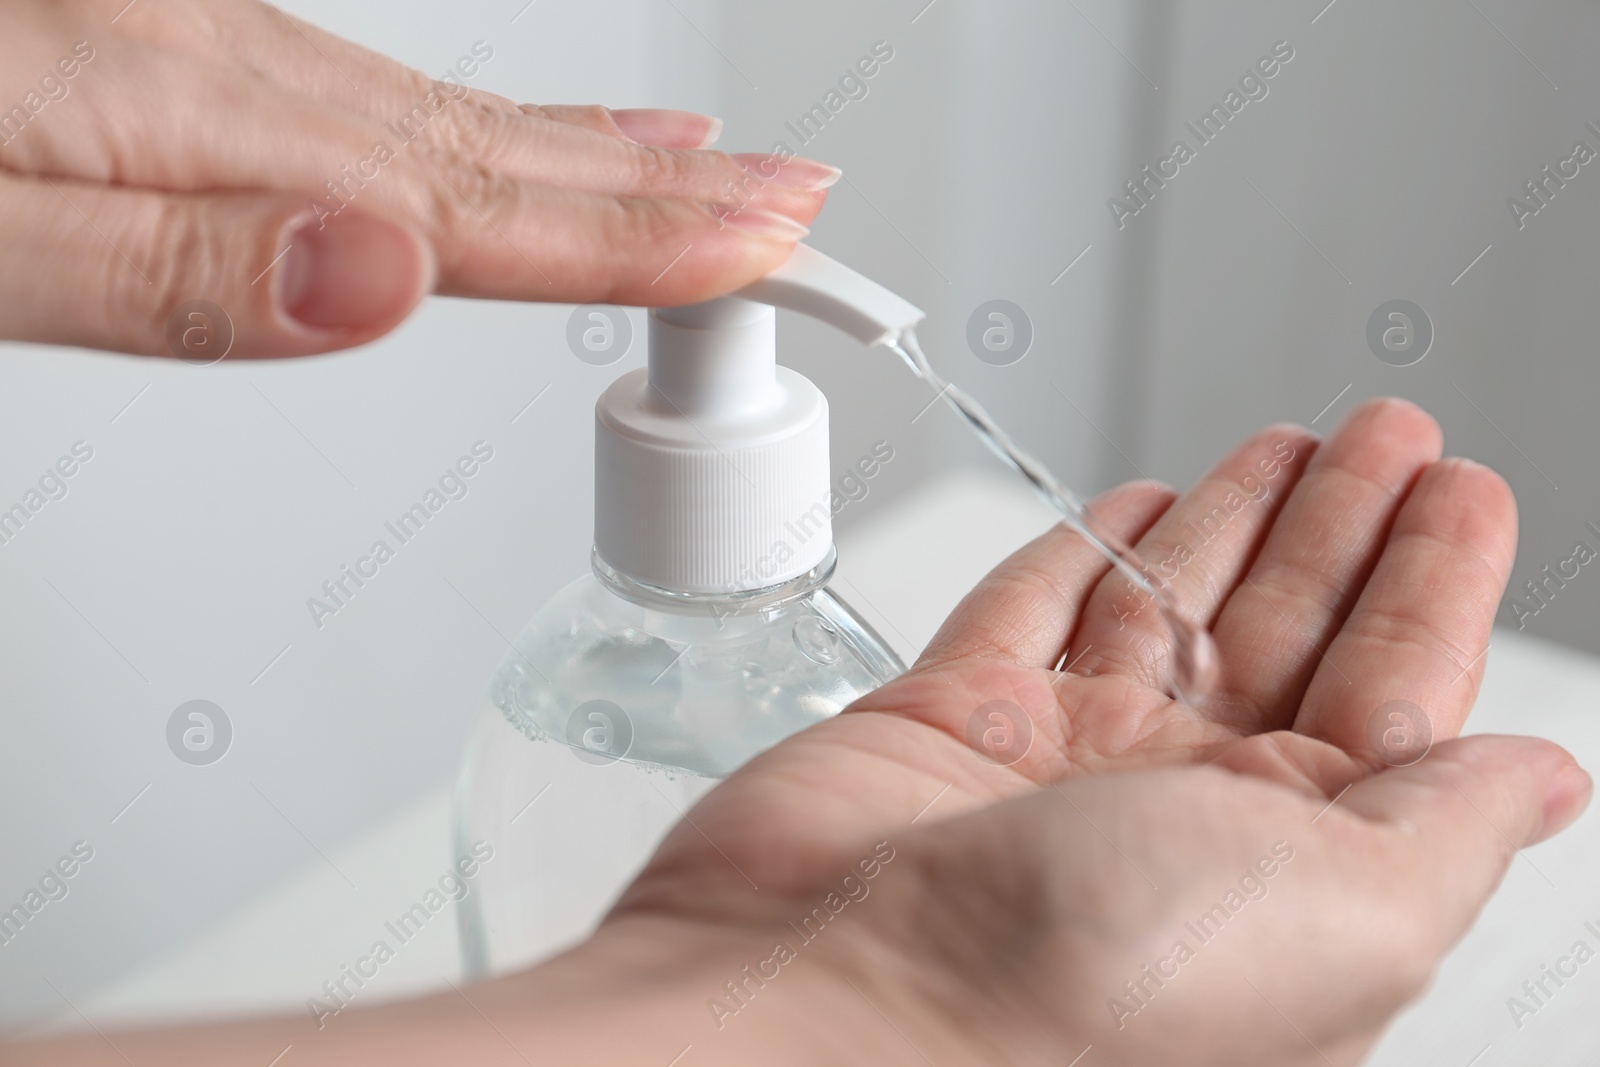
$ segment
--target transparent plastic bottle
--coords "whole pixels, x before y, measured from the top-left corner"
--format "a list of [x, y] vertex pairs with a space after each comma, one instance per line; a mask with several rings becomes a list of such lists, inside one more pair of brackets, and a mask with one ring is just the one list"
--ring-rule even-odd
[[760, 751], [840, 710], [905, 669], [895, 652], [826, 584], [835, 564], [832, 552], [822, 566], [781, 585], [728, 596], [677, 594], [627, 580], [595, 557], [593, 573], [564, 588], [528, 624], [494, 676], [472, 734], [457, 788], [456, 855], [480, 840], [495, 848], [457, 912], [467, 975], [477, 978], [523, 965], [586, 936], [671, 827], [715, 783]]
[[594, 572], [562, 590], [527, 624], [490, 684], [460, 773], [454, 834], [458, 855], [492, 847], [458, 908], [465, 967], [475, 977], [514, 968], [586, 936], [647, 859], [663, 835], [715, 782], [775, 743], [834, 714], [905, 669], [888, 645], [826, 586], [835, 564], [831, 520], [839, 496], [830, 486], [828, 405], [812, 382], [776, 361], [776, 305], [829, 321], [869, 346], [897, 338], [923, 317], [918, 308], [802, 244], [784, 265], [736, 296], [650, 312], [648, 366], [619, 376], [596, 402]]

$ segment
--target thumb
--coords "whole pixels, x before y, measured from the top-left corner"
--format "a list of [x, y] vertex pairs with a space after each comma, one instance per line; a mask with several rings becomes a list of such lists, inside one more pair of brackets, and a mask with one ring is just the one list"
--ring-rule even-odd
[[1537, 738], [1480, 735], [1441, 743], [1416, 765], [1391, 769], [1355, 784], [1339, 805], [1375, 821], [1400, 826], [1410, 831], [1413, 868], [1403, 884], [1423, 897], [1419, 907], [1439, 919], [1441, 936], [1450, 944], [1464, 933], [1521, 849], [1547, 839], [1573, 823], [1586, 807], [1592, 794], [1592, 779], [1563, 748]]
[[265, 358], [313, 354], [362, 345], [394, 329], [434, 287], [437, 267], [428, 241], [408, 226], [354, 208], [320, 219], [308, 210], [304, 197], [268, 192], [176, 194], [0, 174], [0, 245], [9, 252], [0, 262], [0, 337], [212, 362], [222, 358]]

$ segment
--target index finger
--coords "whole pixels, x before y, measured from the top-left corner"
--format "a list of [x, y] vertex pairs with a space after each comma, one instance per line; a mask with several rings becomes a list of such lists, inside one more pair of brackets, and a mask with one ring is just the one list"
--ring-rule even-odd
[[[958, 604], [922, 654], [918, 664], [945, 662], [969, 655], [997, 656], [1026, 666], [1055, 667], [1089, 592], [1111, 566], [1081, 535], [1059, 523], [1000, 563]], [[1126, 541], [1136, 540], [1169, 508], [1176, 494], [1160, 483], [1136, 482], [1114, 488], [1089, 502], [1095, 516]]]

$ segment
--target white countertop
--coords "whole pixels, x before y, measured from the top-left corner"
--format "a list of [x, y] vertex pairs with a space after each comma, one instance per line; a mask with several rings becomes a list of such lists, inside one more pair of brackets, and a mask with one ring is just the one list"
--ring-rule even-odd
[[[425, 795], [368, 836], [328, 856], [357, 889], [320, 863], [273, 888], [221, 926], [204, 930], [77, 1005], [96, 1023], [245, 1010], [305, 1010], [305, 1000], [383, 934], [383, 924], [436, 882], [447, 866], [448, 790]], [[1593, 1063], [1600, 1050], [1594, 1010], [1600, 1003], [1600, 961], [1582, 968], [1538, 1013], [1515, 1024], [1505, 1002], [1581, 937], [1600, 947], [1582, 928], [1587, 920], [1600, 927], [1600, 816], [1592, 810], [1570, 831], [1518, 858], [1475, 929], [1444, 963], [1433, 989], [1400, 1019], [1371, 1062], [1386, 1067], [1424, 1063], [1479, 1067], [1526, 1064], [1555, 1067]], [[905, 655], [922, 646], [959, 596], [996, 560], [1052, 523], [1051, 515], [1027, 490], [998, 474], [963, 472], [920, 490], [841, 539], [840, 589]], [[1600, 767], [1600, 718], [1592, 712], [1600, 693], [1600, 660], [1510, 632], [1497, 631], [1471, 732], [1538, 734], [1567, 745], [1588, 768]], [[356, 997], [376, 1000], [432, 988], [459, 976], [453, 914], [437, 915]]]

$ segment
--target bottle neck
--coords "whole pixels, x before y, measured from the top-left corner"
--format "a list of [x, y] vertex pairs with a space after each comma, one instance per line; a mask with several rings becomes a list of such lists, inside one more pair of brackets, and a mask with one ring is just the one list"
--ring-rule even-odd
[[729, 593], [695, 593], [667, 589], [627, 577], [607, 564], [597, 550], [592, 553], [591, 562], [593, 572], [602, 585], [615, 595], [649, 609], [686, 616], [710, 616], [721, 620], [736, 615], [747, 616], [765, 613], [812, 595], [824, 587], [834, 574], [838, 552], [830, 545], [825, 557], [817, 566], [785, 582], [756, 589]]

